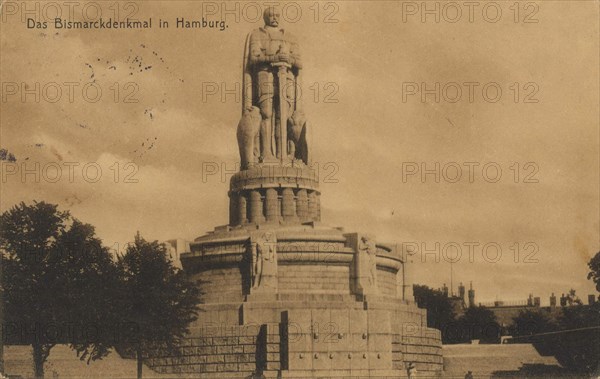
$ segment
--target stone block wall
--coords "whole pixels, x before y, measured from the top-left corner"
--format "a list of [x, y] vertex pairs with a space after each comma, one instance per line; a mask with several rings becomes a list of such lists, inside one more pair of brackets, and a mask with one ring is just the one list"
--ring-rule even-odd
[[[177, 356], [154, 358], [151, 362], [158, 372], [191, 374], [203, 378], [241, 378], [250, 376], [254, 372], [264, 374], [266, 378], [353, 377], [405, 377], [407, 362], [414, 363], [421, 376], [434, 377], [443, 371], [440, 332], [426, 328], [426, 311], [415, 306], [413, 296], [405, 296], [403, 289], [404, 263], [396, 250], [355, 233], [348, 234], [312, 223], [292, 227], [284, 223], [279, 230], [259, 225], [221, 228], [192, 244], [192, 252], [182, 258], [186, 270], [191, 273], [205, 295], [201, 320], [190, 329], [193, 337]], [[276, 244], [274, 257], [263, 258], [260, 285], [250, 286], [259, 249], [254, 249], [268, 233], [276, 233], [269, 238]], [[266, 215], [279, 214], [271, 208], [266, 207]], [[255, 214], [265, 208], [256, 205]], [[369, 253], [372, 259], [364, 259]]]
[[408, 362], [414, 363], [421, 376], [436, 377], [442, 372], [443, 362], [439, 331], [411, 323], [406, 324], [399, 333], [391, 330], [395, 324], [393, 313], [385, 309], [335, 308], [294, 308], [281, 314], [281, 322], [250, 326], [228, 326], [211, 336], [189, 338], [178, 352], [168, 356], [148, 359], [147, 364], [158, 373], [177, 374], [192, 374], [198, 377], [240, 378], [256, 372], [263, 373], [267, 377], [310, 377], [322, 375], [330, 375], [352, 377], [403, 376]]
[[242, 272], [239, 266], [230, 267], [214, 268], [196, 273], [192, 279], [198, 283], [200, 289], [203, 293], [203, 301], [206, 303], [219, 303], [225, 301], [229, 302], [234, 301], [244, 301]]
[[380, 294], [384, 296], [394, 297], [394, 299], [397, 295], [398, 282], [397, 281], [397, 273], [391, 270], [378, 267], [377, 274], [377, 284], [379, 288]]
[[158, 373], [189, 374], [232, 372], [244, 373], [248, 375], [256, 371], [257, 367], [257, 355], [261, 354], [257, 341], [259, 337], [255, 335], [247, 335], [248, 329], [240, 326], [238, 335], [230, 336], [189, 338], [179, 349], [178, 354], [171, 356], [147, 359], [146, 364]]
[[418, 328], [422, 326], [427, 325], [426, 310], [418, 308], [413, 304], [400, 304], [398, 309], [393, 310], [392, 323], [392, 330], [397, 334], [410, 334], [414, 328]]
[[308, 377], [333, 374], [337, 377], [362, 377], [388, 375], [392, 375], [392, 335], [390, 331], [390, 313], [383, 310], [343, 309], [311, 309], [302, 310], [289, 310], [287, 317], [289, 322], [283, 324], [287, 331], [286, 337], [287, 345], [289, 377]]
[[285, 352], [287, 349], [282, 344], [281, 334], [282, 332], [280, 324], [266, 324], [261, 327], [261, 330], [258, 339], [258, 344], [257, 365], [259, 372], [278, 372], [279, 370], [287, 368], [287, 358]]
[[410, 362], [414, 363], [417, 370], [421, 375], [434, 376], [440, 373], [443, 367], [443, 362], [441, 340], [441, 335], [439, 330], [424, 327], [420, 328], [415, 328], [405, 334], [394, 334], [392, 337], [392, 363], [395, 370], [405, 370], [408, 363]]
[[329, 293], [334, 294], [350, 294], [350, 267], [347, 265], [299, 265], [281, 264], [278, 268], [278, 287], [279, 293], [312, 293], [325, 294]]

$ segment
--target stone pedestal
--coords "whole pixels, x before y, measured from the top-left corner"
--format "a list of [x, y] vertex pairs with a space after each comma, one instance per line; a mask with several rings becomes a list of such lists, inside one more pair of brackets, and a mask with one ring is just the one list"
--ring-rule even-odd
[[230, 220], [230, 226], [239, 226], [249, 223], [253, 224], [272, 223], [291, 223], [320, 221], [320, 193], [318, 189], [318, 179], [315, 171], [303, 165], [298, 166], [258, 165], [250, 169], [239, 172], [232, 177], [229, 191], [230, 203]]
[[[201, 378], [245, 378], [255, 373], [274, 378], [330, 378], [406, 377], [405, 364], [414, 363], [420, 376], [439, 377], [442, 367], [440, 331], [426, 327], [426, 312], [416, 307], [411, 299], [403, 297], [405, 262], [402, 253], [391, 246], [359, 233], [345, 233], [339, 228], [326, 227], [316, 223], [286, 222], [284, 218], [275, 224], [267, 207], [264, 222], [221, 227], [191, 243], [191, 252], [182, 255], [182, 265], [206, 296], [199, 319], [191, 328], [189, 341], [182, 347], [181, 356], [151, 358], [148, 363], [154, 370], [164, 373], [182, 373]], [[267, 191], [266, 198], [274, 198]]]

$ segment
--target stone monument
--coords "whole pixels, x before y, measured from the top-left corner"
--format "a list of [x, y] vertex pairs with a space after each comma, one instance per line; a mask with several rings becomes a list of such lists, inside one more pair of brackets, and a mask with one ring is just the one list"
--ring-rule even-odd
[[426, 312], [414, 304], [404, 254], [392, 245], [378, 242], [374, 236], [357, 233], [345, 233], [342, 228], [328, 226], [321, 223], [318, 175], [310, 166], [309, 126], [298, 95], [303, 69], [298, 41], [279, 25], [279, 12], [273, 7], [264, 12], [265, 26], [251, 32], [246, 40], [243, 65], [243, 106], [237, 133], [242, 169], [231, 178], [229, 192], [229, 223], [192, 241], [189, 252], [180, 254], [182, 265], [204, 294], [202, 310], [189, 338], [177, 356], [148, 358], [147, 364], [160, 373], [181, 373], [200, 378], [232, 378], [265, 377], [296, 378], [331, 377], [405, 377], [411, 363], [424, 376], [440, 376], [442, 369], [441, 340], [439, 330], [426, 328]]

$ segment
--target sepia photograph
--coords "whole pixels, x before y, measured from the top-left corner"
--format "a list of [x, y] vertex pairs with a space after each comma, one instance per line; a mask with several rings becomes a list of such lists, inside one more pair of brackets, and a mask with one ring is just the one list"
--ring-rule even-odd
[[600, 378], [600, 0], [344, 0], [248, 1], [226, 0], [0, 0], [0, 379], [145, 379], [231, 379]]

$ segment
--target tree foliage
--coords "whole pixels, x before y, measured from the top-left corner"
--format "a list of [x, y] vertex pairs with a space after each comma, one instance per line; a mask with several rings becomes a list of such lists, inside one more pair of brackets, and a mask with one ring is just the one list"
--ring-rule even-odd
[[590, 270], [587, 277], [589, 281], [590, 279], [595, 283], [597, 292], [600, 292], [600, 252], [598, 252], [593, 258], [592, 257], [588, 263], [588, 266]]
[[471, 307], [466, 309], [464, 313], [459, 318], [451, 301], [445, 293], [440, 290], [435, 290], [423, 285], [414, 285], [413, 290], [416, 302], [418, 306], [427, 310], [427, 316], [428, 326], [441, 330], [442, 336], [442, 341], [444, 344], [465, 343], [474, 340], [479, 340], [483, 343], [493, 343], [498, 342], [500, 338], [501, 328], [497, 321], [494, 313], [490, 310], [483, 307]]
[[143, 358], [161, 352], [177, 353], [178, 346], [187, 333], [190, 323], [196, 320], [198, 315], [199, 292], [196, 286], [188, 279], [183, 271], [174, 267], [168, 258], [165, 246], [156, 241], [148, 242], [137, 233], [134, 244], [129, 245], [124, 255], [118, 258], [118, 265], [121, 276], [121, 291], [119, 300], [121, 321], [134, 326], [127, 337], [117, 344], [118, 349], [124, 354], [137, 357], [138, 363], [138, 376], [141, 379]]
[[553, 355], [563, 367], [586, 376], [600, 374], [600, 302], [588, 306], [579, 301], [575, 291], [571, 289], [568, 296], [573, 301], [567, 301], [567, 305], [559, 308], [555, 319], [542, 310], [530, 310], [522, 312], [514, 319], [514, 324], [511, 330], [513, 336], [518, 337], [517, 342], [531, 342], [542, 355]]
[[557, 330], [558, 326], [556, 322], [549, 314], [538, 309], [533, 310], [529, 309], [520, 312], [517, 316], [513, 318], [513, 322], [509, 329], [511, 336], [516, 337], [529, 336], [541, 333], [551, 332]]
[[188, 331], [189, 324], [197, 319], [199, 298], [198, 288], [187, 279], [183, 271], [175, 268], [167, 257], [166, 248], [157, 242], [147, 242], [138, 234], [133, 245], [128, 247], [126, 253], [115, 261], [95, 233], [94, 227], [72, 217], [69, 212], [59, 210], [56, 205], [35, 201], [31, 206], [22, 202], [0, 215], [0, 246], [5, 325], [3, 337], [8, 344], [32, 345], [35, 377], [43, 377], [45, 362], [55, 344], [68, 344], [76, 351], [79, 358], [88, 362], [105, 357], [113, 347], [138, 357], [138, 374], [141, 378], [142, 357], [161, 350], [176, 351], [179, 343]]
[[499, 343], [501, 332], [501, 327], [497, 321], [494, 312], [482, 306], [478, 306], [476, 307], [469, 307], [466, 311], [457, 321], [457, 330], [459, 333], [457, 336], [457, 342], [468, 342], [472, 340], [478, 340], [482, 343]]
[[576, 371], [588, 374], [600, 375], [600, 303], [596, 303], [590, 306], [579, 304], [568, 307], [563, 307], [558, 321], [560, 330], [565, 332], [557, 334], [550, 339], [554, 347], [555, 356], [561, 365], [568, 367]]
[[424, 285], [414, 285], [413, 290], [415, 301], [420, 308], [425, 308], [427, 311], [427, 326], [438, 329], [442, 332], [442, 343], [453, 343], [451, 336], [448, 332], [450, 326], [454, 323], [456, 316], [452, 305], [449, 299], [442, 291], [433, 289]]
[[2, 284], [4, 295], [5, 339], [8, 343], [32, 346], [36, 377], [43, 377], [43, 366], [53, 346], [58, 343], [68, 343], [76, 350], [81, 359], [89, 361], [106, 356], [110, 344], [104, 332], [110, 328], [112, 296], [116, 283], [116, 267], [107, 250], [101, 246], [101, 242], [95, 235], [94, 228], [75, 219], [67, 212], [59, 211], [57, 206], [43, 202], [35, 202], [30, 206], [22, 202], [0, 215], [0, 248], [2, 252]]

